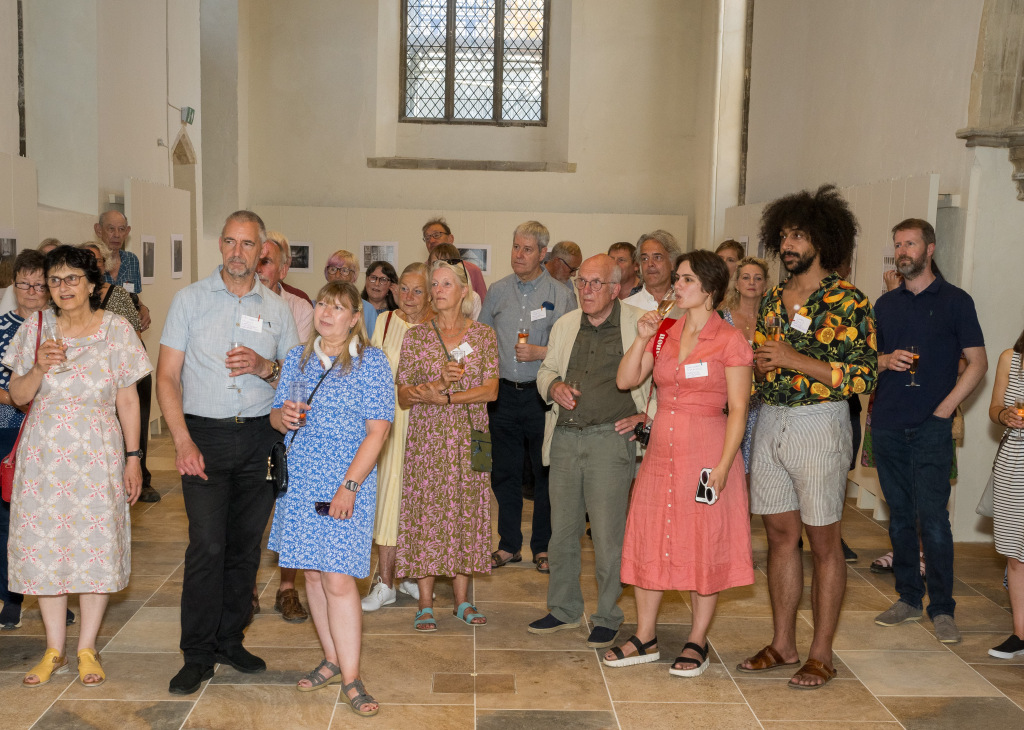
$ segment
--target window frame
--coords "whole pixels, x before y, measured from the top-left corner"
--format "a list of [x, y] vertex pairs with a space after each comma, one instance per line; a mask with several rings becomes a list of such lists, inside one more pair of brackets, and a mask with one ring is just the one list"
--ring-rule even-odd
[[408, 28], [408, 0], [401, 0], [401, 40], [399, 50], [399, 123], [458, 125], [478, 125], [500, 127], [546, 127], [548, 120], [548, 87], [549, 77], [551, 0], [544, 0], [541, 77], [541, 114], [539, 120], [506, 120], [501, 118], [503, 84], [505, 0], [495, 0], [494, 71], [492, 82], [494, 109], [491, 119], [454, 119], [455, 30], [456, 22], [455, 6], [456, 0], [447, 0], [445, 58], [445, 81], [444, 118], [411, 117], [406, 115]]

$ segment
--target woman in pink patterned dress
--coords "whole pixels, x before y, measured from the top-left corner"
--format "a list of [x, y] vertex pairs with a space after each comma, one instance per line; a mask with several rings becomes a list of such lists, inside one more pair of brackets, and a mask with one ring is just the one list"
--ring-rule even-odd
[[404, 337], [396, 381], [399, 407], [410, 409], [395, 573], [417, 579], [420, 594], [414, 629], [425, 632], [437, 630], [432, 603], [435, 575], [453, 578], [456, 617], [470, 625], [486, 624], [486, 618], [468, 600], [469, 574], [490, 572], [490, 474], [471, 470], [471, 430], [488, 431], [486, 403], [496, 399], [498, 387], [498, 354], [494, 330], [469, 318], [469, 284], [464, 265], [442, 260], [432, 265], [431, 296], [438, 318], [411, 328]]
[[8, 546], [11, 589], [38, 597], [48, 647], [41, 662], [27, 673], [22, 684], [33, 687], [49, 682], [52, 674], [67, 670], [65, 617], [68, 594], [79, 594], [81, 625], [78, 640], [78, 668], [80, 683], [91, 688], [106, 680], [94, 644], [110, 594], [126, 588], [130, 571], [129, 505], [137, 500], [141, 490], [140, 411], [136, 383], [153, 368], [131, 325], [121, 316], [99, 309], [102, 275], [91, 252], [61, 245], [46, 256], [46, 279], [55, 311], [45, 313], [44, 326], [55, 317], [64, 343], [60, 344], [43, 334], [36, 352], [37, 322], [30, 318], [14, 337], [2, 362], [13, 371], [9, 392], [16, 405], [33, 401], [18, 448], [11, 508], [11, 534]]

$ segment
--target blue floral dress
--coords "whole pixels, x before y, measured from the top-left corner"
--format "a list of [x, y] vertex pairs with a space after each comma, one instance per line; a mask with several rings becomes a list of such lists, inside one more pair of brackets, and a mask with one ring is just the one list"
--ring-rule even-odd
[[[344, 574], [360, 578], [368, 576], [370, 568], [371, 542], [376, 508], [376, 467], [369, 473], [356, 497], [352, 517], [346, 521], [318, 515], [314, 512], [314, 502], [332, 500], [367, 432], [366, 420], [393, 420], [395, 403], [391, 368], [383, 351], [367, 346], [360, 357], [353, 358], [349, 372], [331, 371], [315, 394], [304, 427], [287, 435], [289, 484], [288, 491], [277, 500], [268, 547], [279, 554], [279, 566]], [[303, 347], [298, 345], [286, 357], [273, 405], [279, 409], [287, 398], [288, 384], [295, 380], [305, 380], [310, 393], [325, 371], [316, 354], [312, 354], [303, 371], [299, 368]]]

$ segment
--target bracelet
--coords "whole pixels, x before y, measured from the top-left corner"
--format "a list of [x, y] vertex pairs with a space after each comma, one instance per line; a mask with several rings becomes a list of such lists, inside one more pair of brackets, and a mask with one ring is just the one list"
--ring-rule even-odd
[[997, 415], [997, 419], [996, 419], [1000, 424], [1005, 426], [1006, 425], [1002, 420], [1001, 416], [1002, 418], [1003, 413], [1008, 411], [1011, 409], [1008, 407], [1004, 407]]

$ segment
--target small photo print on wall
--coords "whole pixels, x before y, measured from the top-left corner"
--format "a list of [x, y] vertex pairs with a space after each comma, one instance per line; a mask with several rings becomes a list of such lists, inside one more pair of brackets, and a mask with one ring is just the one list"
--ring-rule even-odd
[[151, 284], [155, 282], [155, 257], [156, 237], [143, 235], [142, 238], [142, 259], [141, 263], [143, 284]]
[[364, 272], [368, 270], [371, 263], [378, 261], [386, 261], [397, 268], [397, 242], [370, 241], [368, 242], [361, 242], [360, 249], [362, 254], [361, 265], [361, 270]]
[[289, 270], [293, 272], [309, 272], [311, 260], [311, 243], [307, 242], [290, 242], [290, 248], [291, 262]]
[[171, 278], [182, 278], [183, 274], [183, 235], [179, 234], [171, 234], [171, 259], [172, 263]]
[[14, 230], [8, 229], [0, 229], [0, 269], [3, 273], [5, 279], [9, 274], [13, 279], [13, 264], [17, 254], [17, 238]]
[[470, 244], [457, 246], [463, 260], [470, 262], [478, 266], [484, 275], [490, 274], [491, 246], [487, 245]]

